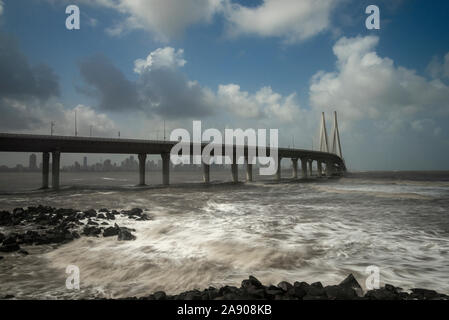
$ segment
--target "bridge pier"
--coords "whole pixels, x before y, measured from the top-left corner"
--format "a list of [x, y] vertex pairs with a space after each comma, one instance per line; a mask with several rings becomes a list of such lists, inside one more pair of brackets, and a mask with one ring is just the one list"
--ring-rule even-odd
[[210, 182], [210, 165], [204, 163], [202, 164], [203, 168], [203, 179], [204, 183], [209, 184]]
[[319, 159], [317, 162], [317, 165], [318, 177], [322, 177], [323, 172], [322, 169], [322, 163]]
[[139, 166], [139, 185], [141, 186], [145, 186], [145, 170], [147, 154], [138, 154]]
[[298, 177], [298, 159], [291, 159], [292, 163], [292, 177], [293, 179], [297, 179]]
[[52, 188], [55, 190], [59, 190], [60, 184], [59, 178], [60, 174], [60, 152], [58, 151], [53, 151], [52, 154]]
[[49, 152], [43, 152], [42, 155], [42, 189], [48, 189], [49, 185], [49, 162], [50, 156]]
[[313, 173], [313, 161], [311, 158], [308, 162], [309, 168], [309, 176], [312, 177]]
[[278, 161], [277, 164], [276, 179], [278, 181], [282, 180], [281, 179], [281, 162], [282, 158], [280, 156], [277, 161]]
[[231, 164], [231, 171], [232, 179], [233, 183], [238, 183], [238, 164], [234, 162], [234, 163]]
[[162, 184], [168, 186], [170, 183], [170, 177], [169, 179], [170, 173], [170, 153], [163, 153], [161, 154], [162, 162]]
[[249, 182], [253, 182], [253, 165], [248, 158], [249, 157], [245, 157], [246, 171], [246, 181]]
[[307, 171], [307, 159], [303, 158], [301, 160], [302, 177], [303, 179], [307, 179], [308, 174]]
[[329, 161], [327, 162], [326, 163], [326, 175], [327, 177], [331, 177], [333, 173], [333, 163]]

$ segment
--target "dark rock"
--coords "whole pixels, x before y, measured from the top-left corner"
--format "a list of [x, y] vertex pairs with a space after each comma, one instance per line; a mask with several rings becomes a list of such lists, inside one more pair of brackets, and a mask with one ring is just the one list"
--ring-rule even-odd
[[353, 275], [354, 274], [350, 274], [349, 276], [342, 281], [339, 285], [341, 287], [347, 288], [351, 288], [355, 290], [356, 294], [359, 296], [363, 296], [363, 290], [362, 288]]
[[94, 226], [85, 226], [83, 230], [83, 234], [87, 236], [97, 236], [101, 233], [101, 229]]
[[384, 288], [379, 288], [381, 289], [376, 289], [368, 291], [365, 295], [364, 298], [368, 299], [369, 300], [398, 300], [400, 299], [399, 295], [391, 291]]
[[293, 285], [285, 281], [283, 281], [279, 283], [278, 286], [281, 289], [285, 292], [287, 292], [292, 289], [293, 289]]
[[294, 292], [296, 297], [300, 299], [301, 299], [307, 295], [307, 291], [310, 285], [308, 283], [304, 282], [295, 282], [293, 286], [294, 286]]
[[118, 233], [118, 238], [116, 238], [120, 241], [126, 241], [135, 240], [136, 238], [128, 229], [124, 228], [120, 228], [119, 232]]
[[321, 283], [322, 282], [314, 282], [316, 283], [312, 283], [306, 290], [307, 294], [306, 296], [318, 297], [319, 296], [325, 296], [326, 294], [326, 293]]
[[5, 235], [2, 233], [0, 233], [0, 243], [2, 243], [5, 238]]
[[327, 297], [331, 300], [352, 300], [356, 298], [357, 296], [355, 290], [349, 287], [342, 286], [338, 286], [334, 285], [335, 286], [326, 286], [324, 289]]
[[3, 299], [7, 300], [8, 299], [12, 299], [16, 296], [12, 295], [8, 295], [10, 294], [6, 295], [1, 299]]
[[2, 256], [0, 256], [0, 261], [3, 259], [5, 258]]
[[119, 232], [120, 228], [114, 227], [110, 227], [106, 228], [103, 232], [103, 236], [106, 237], [115, 236], [119, 234]]
[[166, 293], [162, 291], [158, 291], [153, 294], [154, 300], [166, 300]]
[[12, 218], [10, 212], [6, 211], [0, 211], [0, 225], [3, 226], [7, 226], [11, 224], [12, 224]]
[[7, 245], [14, 244], [16, 243], [18, 239], [17, 238], [17, 234], [11, 234], [10, 236], [6, 237], [3, 241], [3, 245]]
[[100, 213], [98, 215], [97, 213], [97, 218], [100, 219], [106, 219], [106, 216], [104, 214]]
[[12, 252], [20, 250], [20, 246], [16, 243], [11, 244], [3, 245], [0, 248], [0, 252]]
[[96, 217], [97, 213], [94, 209], [90, 209], [86, 211], [84, 211], [85, 217]]
[[111, 212], [107, 212], [106, 214], [106, 218], [110, 220], [115, 220], [115, 217], [113, 213]]
[[245, 288], [251, 285], [257, 288], [263, 288], [263, 286], [261, 282], [258, 279], [251, 275], [250, 277], [249, 275], [249, 279], [245, 280], [242, 281], [241, 286], [243, 288]]
[[265, 289], [265, 293], [269, 299], [276, 299], [274, 298], [278, 295], [283, 295], [284, 293], [284, 291], [282, 289], [272, 285], [269, 286], [269, 287]]
[[103, 213], [107, 213], [110, 211], [106, 208], [102, 208], [98, 211]]
[[422, 300], [429, 300], [434, 299], [439, 297], [439, 295], [436, 291], [432, 290], [423, 289], [417, 288], [413, 288], [415, 289], [411, 289], [412, 293], [410, 296], [411, 296], [411, 298]]

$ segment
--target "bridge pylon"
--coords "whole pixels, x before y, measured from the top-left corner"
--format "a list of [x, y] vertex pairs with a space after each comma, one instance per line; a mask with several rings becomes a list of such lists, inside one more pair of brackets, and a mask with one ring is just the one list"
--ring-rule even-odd
[[319, 146], [320, 144], [319, 151], [324, 152], [329, 152], [328, 138], [327, 131], [326, 127], [325, 116], [324, 112], [322, 112], [321, 123], [320, 136], [319, 141], [320, 139]]
[[338, 112], [334, 111], [334, 121], [332, 133], [332, 147], [331, 152], [339, 156], [339, 157], [343, 159], [341, 145], [339, 133], [337, 117], [337, 113]]

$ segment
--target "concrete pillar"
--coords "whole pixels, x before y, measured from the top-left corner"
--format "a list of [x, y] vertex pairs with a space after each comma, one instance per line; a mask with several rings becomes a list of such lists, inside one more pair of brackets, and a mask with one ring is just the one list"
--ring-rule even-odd
[[231, 164], [231, 168], [232, 180], [234, 183], [238, 183], [238, 164], [234, 162], [235, 163]]
[[253, 164], [249, 162], [247, 157], [245, 157], [246, 169], [246, 181], [249, 182], [253, 182]]
[[42, 189], [48, 189], [49, 185], [49, 159], [50, 157], [49, 152], [43, 152], [42, 155]]
[[147, 154], [138, 154], [139, 166], [139, 184], [140, 186], [144, 186], [145, 184], [145, 170]]
[[169, 185], [170, 181], [169, 177], [170, 171], [170, 154], [168, 153], [163, 153], [162, 155], [161, 153], [162, 163], [162, 181], [163, 185]]
[[331, 177], [333, 173], [333, 163], [331, 162], [326, 162], [326, 176]]
[[312, 177], [313, 173], [313, 160], [309, 160], [308, 162], [309, 166], [309, 176]]
[[297, 179], [298, 177], [298, 159], [291, 159], [292, 163], [292, 177], [293, 179]]
[[204, 163], [202, 164], [203, 168], [203, 179], [204, 183], [208, 184], [209, 182], [210, 184], [210, 165]]
[[317, 162], [317, 166], [318, 176], [321, 177], [323, 172], [322, 171], [322, 162], [318, 160]]
[[52, 152], [52, 187], [54, 190], [58, 190], [60, 185], [59, 177], [60, 167], [60, 153], [59, 151], [56, 151]]
[[307, 159], [303, 159], [305, 158], [301, 159], [301, 164], [302, 174], [302, 178], [306, 179], [308, 175], [307, 170]]
[[279, 157], [278, 159], [277, 166], [276, 176], [276, 180], [280, 181], [281, 179], [281, 162], [282, 158]]

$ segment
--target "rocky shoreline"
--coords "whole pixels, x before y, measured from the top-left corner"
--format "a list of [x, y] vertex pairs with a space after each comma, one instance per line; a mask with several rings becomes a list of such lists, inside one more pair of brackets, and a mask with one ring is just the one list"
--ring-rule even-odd
[[[29, 253], [20, 246], [43, 245], [52, 245], [57, 246], [67, 243], [83, 236], [92, 237], [116, 237], [116, 241], [130, 241], [135, 240], [134, 229], [119, 226], [115, 220], [119, 216], [137, 221], [146, 221], [152, 218], [139, 208], [117, 211], [103, 208], [97, 211], [93, 209], [83, 211], [72, 209], [60, 209], [40, 205], [36, 207], [18, 208], [10, 211], [0, 211], [0, 228], [8, 230], [0, 232], [0, 264], [6, 260], [2, 254], [6, 255], [15, 252], [24, 255]], [[338, 285], [324, 286], [319, 282], [309, 284], [305, 282], [297, 282], [291, 283], [283, 281], [276, 286], [272, 285], [263, 285], [259, 280], [252, 276], [242, 282], [240, 287], [226, 286], [219, 288], [211, 287], [202, 291], [198, 290], [187, 291], [176, 295], [169, 295], [161, 291], [142, 297], [134, 297], [124, 298], [128, 300], [449, 300], [449, 296], [431, 290], [415, 288], [407, 292], [401, 288], [386, 284], [381, 288], [364, 292], [352, 273]], [[13, 299], [13, 295], [0, 295], [0, 299]]]
[[390, 301], [399, 300], [449, 300], [449, 296], [430, 290], [416, 288], [406, 292], [401, 288], [386, 284], [383, 288], [371, 290], [364, 293], [360, 285], [352, 274], [351, 274], [338, 285], [323, 286], [321, 282], [317, 282], [310, 284], [303, 282], [294, 282], [293, 284], [283, 281], [276, 286], [272, 285], [266, 286], [262, 284], [259, 280], [252, 276], [247, 279], [242, 281], [240, 288], [233, 286], [225, 286], [218, 289], [211, 287], [202, 291], [196, 290], [187, 291], [176, 295], [168, 295], [164, 292], [160, 291], [145, 297], [132, 297], [124, 299], [126, 300], [386, 300]]

